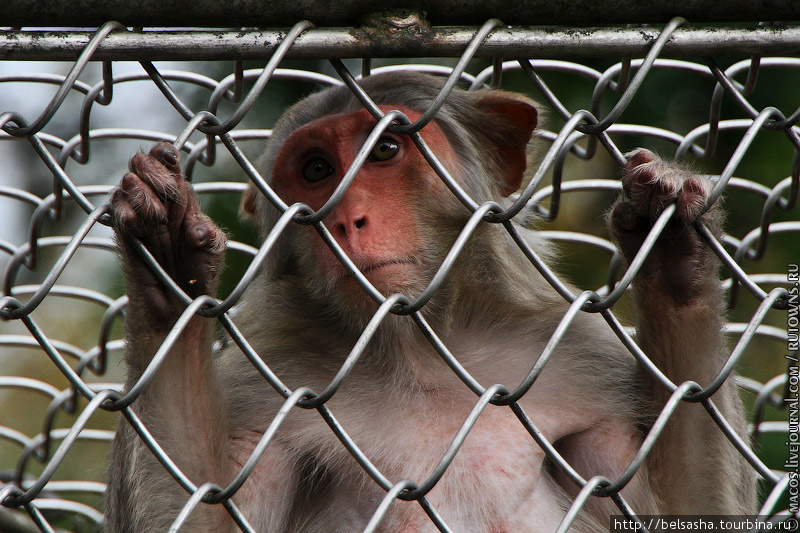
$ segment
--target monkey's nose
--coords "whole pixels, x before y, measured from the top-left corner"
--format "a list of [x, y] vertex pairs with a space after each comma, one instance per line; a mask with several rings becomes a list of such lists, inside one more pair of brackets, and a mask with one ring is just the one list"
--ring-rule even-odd
[[344, 239], [352, 238], [356, 234], [367, 226], [367, 216], [356, 216], [354, 217], [348, 217], [344, 220], [337, 222], [334, 227], [337, 235], [338, 236]]

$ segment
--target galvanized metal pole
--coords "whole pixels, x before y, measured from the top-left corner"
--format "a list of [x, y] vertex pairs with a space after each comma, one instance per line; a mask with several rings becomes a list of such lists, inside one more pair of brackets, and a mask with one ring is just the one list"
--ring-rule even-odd
[[[200, 30], [192, 31], [153, 30], [112, 33], [103, 40], [93, 56], [94, 60], [174, 60], [263, 59], [270, 56], [285, 36], [285, 32], [277, 30], [225, 31]], [[558, 28], [501, 27], [491, 33], [476, 53], [477, 57], [530, 58], [625, 56], [642, 56], [660, 33], [660, 27], [632, 28], [619, 27], [568, 29]], [[453, 27], [435, 27], [410, 31], [369, 31], [362, 28], [312, 29], [302, 34], [288, 51], [287, 58], [410, 57], [459, 56], [474, 35], [475, 28]], [[740, 27], [723, 28], [679, 27], [665, 47], [663, 56], [727, 55], [800, 55], [800, 25], [746, 28]], [[0, 60], [75, 60], [93, 35], [93, 31], [0, 31]]]

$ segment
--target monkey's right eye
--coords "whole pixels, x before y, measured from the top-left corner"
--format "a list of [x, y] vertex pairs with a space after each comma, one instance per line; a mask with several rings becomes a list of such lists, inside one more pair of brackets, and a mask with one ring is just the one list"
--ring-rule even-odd
[[306, 163], [303, 169], [303, 177], [310, 182], [318, 182], [323, 180], [334, 173], [334, 168], [323, 158], [318, 157], [313, 159], [312, 159]]

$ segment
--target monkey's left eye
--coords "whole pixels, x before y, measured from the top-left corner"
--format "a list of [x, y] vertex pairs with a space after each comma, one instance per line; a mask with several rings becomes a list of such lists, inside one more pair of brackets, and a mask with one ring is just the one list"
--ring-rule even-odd
[[323, 180], [335, 172], [333, 168], [324, 158], [317, 157], [317, 158], [312, 159], [306, 163], [303, 169], [303, 177], [310, 182], [318, 182]]
[[396, 142], [389, 138], [384, 137], [379, 139], [369, 156], [370, 161], [385, 161], [394, 157], [398, 151], [398, 145]]

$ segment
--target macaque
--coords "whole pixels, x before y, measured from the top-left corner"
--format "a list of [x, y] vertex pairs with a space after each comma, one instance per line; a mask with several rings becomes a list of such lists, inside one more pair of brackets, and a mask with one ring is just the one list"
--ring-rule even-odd
[[[722, 215], [716, 205], [703, 212], [711, 183], [641, 149], [629, 155], [622, 177], [624, 193], [609, 213], [610, 230], [628, 262], [633, 258], [659, 213], [675, 202], [676, 213], [634, 281], [637, 341], [654, 364], [677, 385], [690, 379], [704, 386], [714, 378], [725, 360], [721, 293], [716, 258], [692, 226], [699, 219], [719, 236]], [[420, 485], [430, 476], [478, 399], [438, 354], [411, 316], [390, 314], [382, 321], [363, 354], [326, 405], [359, 448], [392, 484], [408, 479]], [[209, 481], [225, 488], [234, 478], [285, 401], [232, 342], [212, 351], [215, 319], [195, 316], [132, 408], [174, 462], [197, 487]], [[626, 470], [670, 394], [641, 367], [598, 314], [579, 312], [535, 383], [517, 403], [546, 438], [585, 480], [601, 474], [613, 482]], [[201, 212], [191, 186], [181, 176], [177, 149], [164, 142], [134, 157], [111, 201], [130, 303], [126, 318], [128, 387], [135, 384], [185, 307], [151, 272], [131, 244], [137, 237], [188, 296], [214, 295], [224, 256], [226, 234]], [[248, 290], [233, 319], [262, 360], [291, 390], [307, 386], [319, 394], [334, 377], [379, 306], [344, 268], [313, 226], [291, 223], [279, 239], [263, 269]], [[482, 221], [439, 289], [420, 312], [455, 358], [484, 388], [498, 383], [513, 391], [533, 367], [569, 306], [527, 259], [502, 225]], [[370, 283], [386, 297], [399, 292], [413, 300], [429, 283], [471, 214], [428, 164], [410, 137], [386, 130], [341, 200], [322, 223]], [[448, 468], [425, 498], [453, 532], [512, 533], [554, 531], [581, 488], [542, 450], [508, 406], [487, 405]], [[315, 409], [292, 408], [251, 475], [231, 499], [257, 532], [350, 533], [365, 528], [386, 494], [347, 451]], [[730, 514], [751, 512], [755, 504], [753, 472], [699, 403], [683, 403], [676, 410], [645, 462], [619, 494], [636, 514]], [[524, 96], [498, 90], [454, 91], [420, 134], [458, 183], [478, 204], [491, 200], [506, 205], [531, 171], [528, 154], [538, 117], [536, 105]], [[287, 205], [302, 202], [317, 211], [331, 195], [377, 122], [345, 87], [315, 93], [290, 108], [275, 127], [259, 170]], [[166, 532], [189, 497], [123, 420], [112, 450], [107, 503], [108, 531]], [[412, 121], [423, 115], [441, 88], [441, 81], [426, 75], [406, 72], [369, 76], [359, 83], [383, 111], [400, 110]], [[437, 530], [419, 502], [395, 500], [381, 522], [378, 532], [427, 532]], [[574, 532], [607, 531], [609, 514], [621, 514], [611, 498], [591, 496], [573, 524]], [[237, 531], [224, 506], [200, 504], [183, 528], [192, 532]], [[243, 196], [243, 212], [267, 236], [281, 212], [253, 187]], [[711, 399], [740, 434], [744, 432], [742, 408], [730, 379]], [[534, 231], [518, 228], [532, 249], [543, 257], [553, 257], [552, 245]]]

